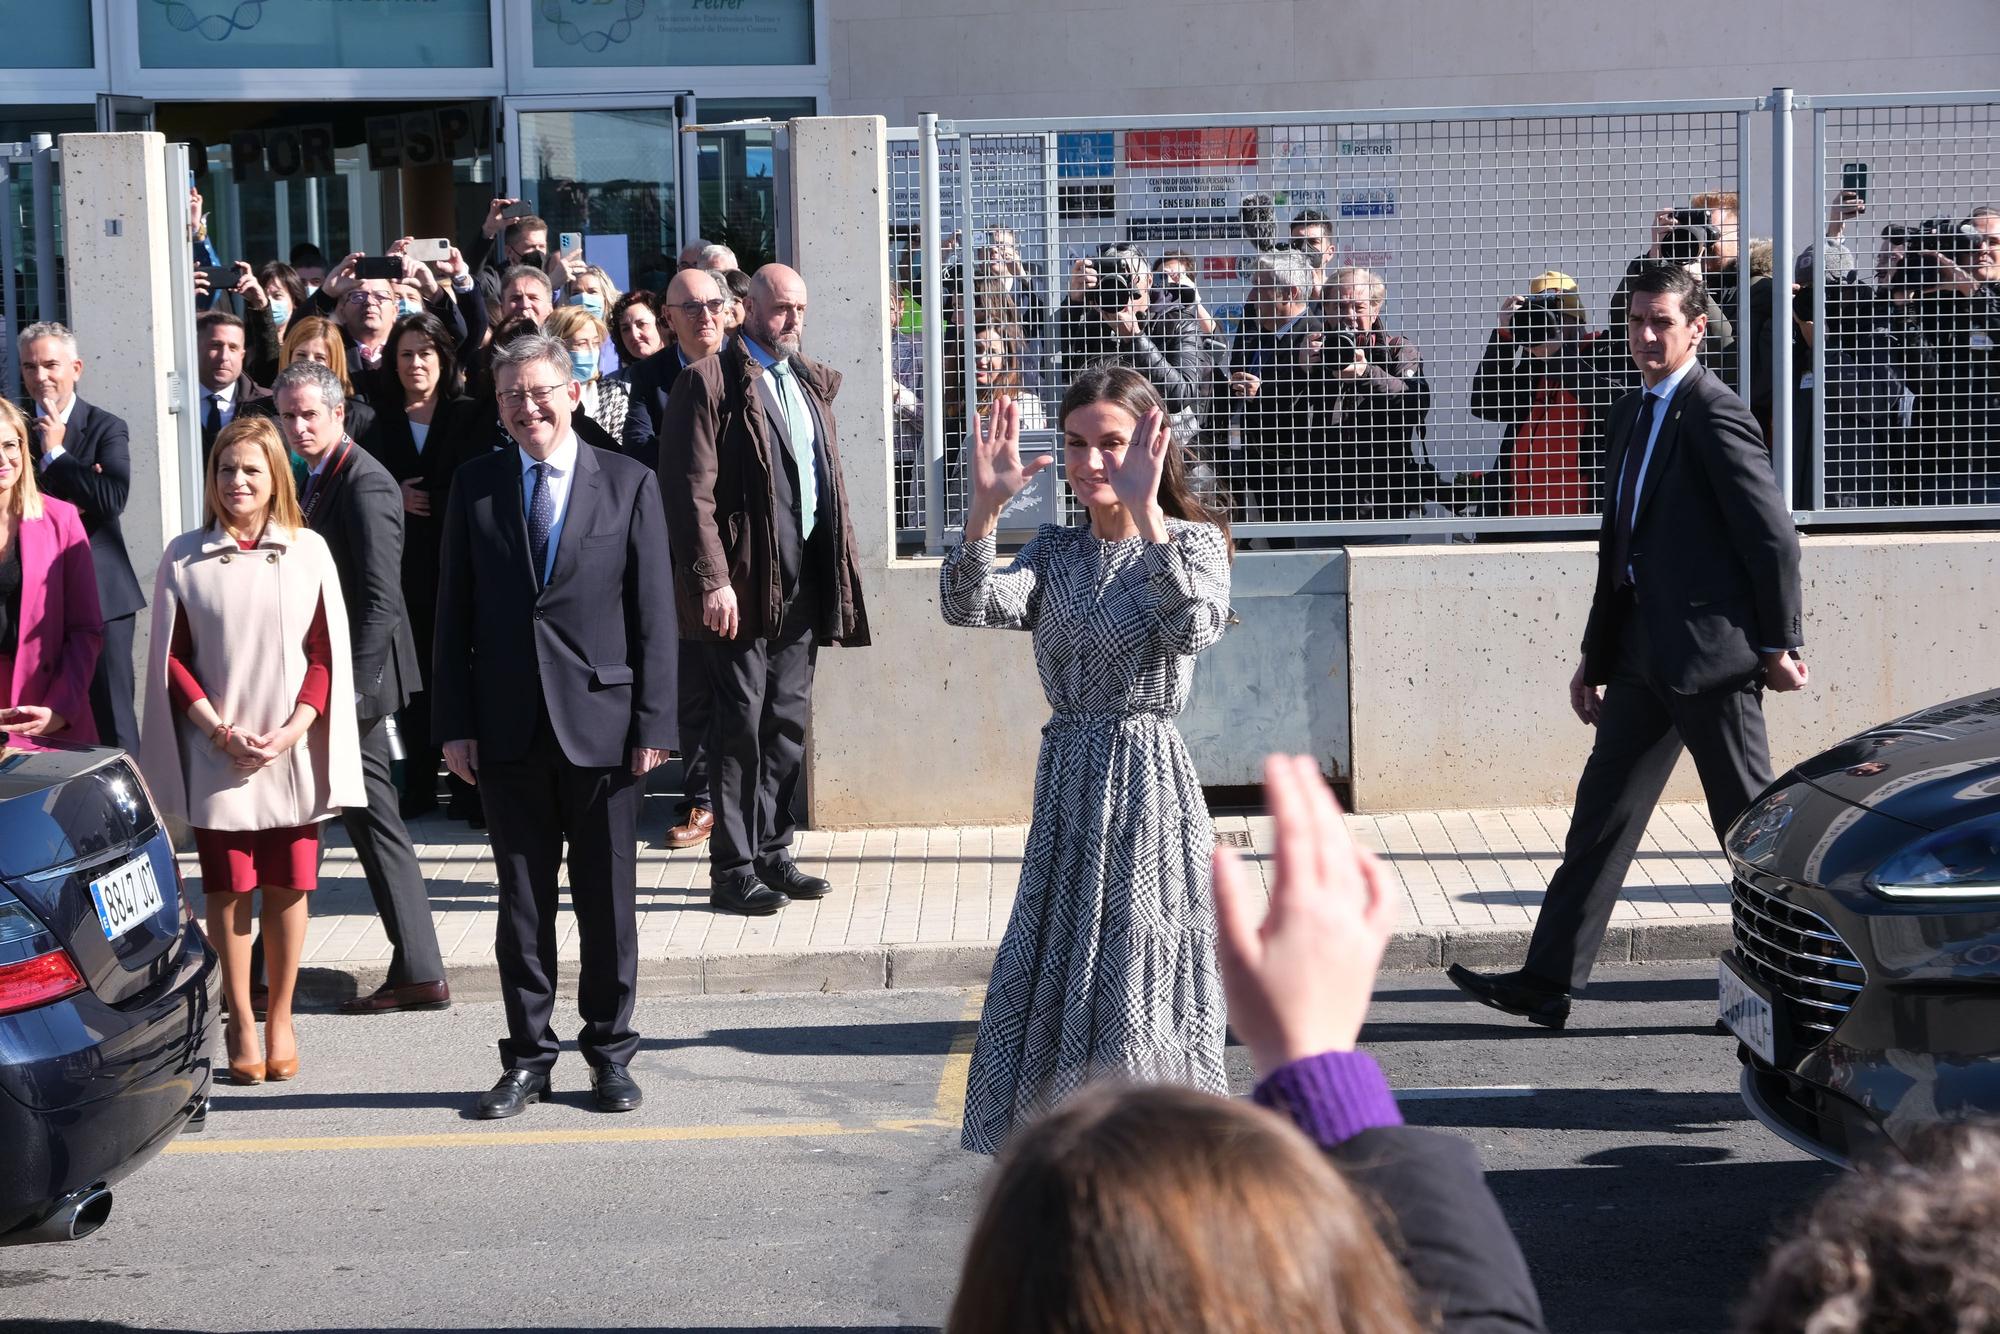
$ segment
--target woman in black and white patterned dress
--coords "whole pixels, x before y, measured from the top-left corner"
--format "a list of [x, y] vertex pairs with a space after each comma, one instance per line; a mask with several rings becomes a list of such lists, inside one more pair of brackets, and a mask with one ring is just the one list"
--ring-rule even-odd
[[1226, 518], [1194, 497], [1158, 396], [1143, 377], [1125, 368], [1087, 369], [1067, 391], [1061, 409], [1067, 482], [1090, 514], [1089, 526], [1044, 526], [1008, 565], [995, 568], [995, 534], [1001, 509], [1053, 458], [1020, 459], [1018, 410], [1004, 398], [975, 430], [966, 541], [943, 561], [940, 608], [951, 625], [1031, 630], [1040, 680], [1054, 712], [1044, 730], [1019, 892], [991, 976], [969, 1078], [962, 1143], [973, 1152], [996, 1153], [1013, 1130], [1099, 1075], [1180, 1083], [1226, 1094], [1224, 1001], [1216, 966], [1209, 872], [1213, 835], [1197, 777], [1173, 720], [1188, 700], [1195, 654], [1218, 640], [1228, 622], [1230, 546]]

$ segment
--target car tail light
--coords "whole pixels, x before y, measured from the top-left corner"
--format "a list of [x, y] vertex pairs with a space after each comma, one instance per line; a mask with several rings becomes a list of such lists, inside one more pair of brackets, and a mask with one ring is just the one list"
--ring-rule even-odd
[[0, 889], [0, 1016], [42, 1006], [84, 990], [87, 984], [72, 959], [40, 919]]

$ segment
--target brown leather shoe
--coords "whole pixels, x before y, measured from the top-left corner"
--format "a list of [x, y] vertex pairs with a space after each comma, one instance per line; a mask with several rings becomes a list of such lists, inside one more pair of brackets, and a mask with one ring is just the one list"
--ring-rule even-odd
[[667, 845], [673, 849], [683, 849], [698, 846], [710, 838], [714, 824], [714, 815], [709, 809], [697, 806], [690, 809], [683, 823], [668, 829], [666, 836]]
[[339, 1008], [341, 1013], [355, 1015], [402, 1011], [440, 1010], [450, 1008], [450, 994], [446, 981], [437, 981], [397, 986], [385, 984], [371, 993], [344, 1001]]

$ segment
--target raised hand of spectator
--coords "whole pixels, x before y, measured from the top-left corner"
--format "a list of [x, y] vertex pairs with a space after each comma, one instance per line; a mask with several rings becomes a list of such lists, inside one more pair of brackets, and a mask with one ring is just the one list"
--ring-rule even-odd
[[498, 235], [506, 225], [506, 220], [501, 216], [506, 209], [522, 202], [515, 198], [499, 197], [491, 201], [481, 229], [483, 237], [491, 239]]
[[1219, 845], [1213, 855], [1213, 882], [1218, 922], [1218, 956], [1227, 997], [1230, 1026], [1249, 1048], [1260, 1075], [1318, 1053], [1355, 1047], [1396, 911], [1391, 877], [1372, 853], [1352, 843], [1338, 806], [1310, 757], [1273, 755], [1265, 763], [1265, 789], [1274, 824], [1274, 857], [1269, 907], [1259, 921], [1252, 879], [1233, 850]]
[[1651, 244], [1647, 255], [1651, 258], [1658, 258], [1660, 254], [1660, 247], [1668, 235], [1678, 224], [1676, 210], [1670, 206], [1657, 211], [1653, 218], [1651, 228]]
[[1084, 293], [1095, 288], [1098, 282], [1098, 275], [1094, 264], [1088, 257], [1076, 260], [1071, 267], [1068, 283], [1068, 293], [1073, 298], [1079, 298]]
[[1499, 331], [1504, 342], [1511, 340], [1511, 323], [1514, 313], [1526, 305], [1526, 298], [1519, 294], [1510, 294], [1503, 298], [1500, 306]]
[[449, 248], [448, 257], [441, 265], [448, 280], [454, 281], [469, 274], [469, 266], [458, 248], [454, 246]]
[[350, 252], [334, 268], [327, 273], [322, 284], [322, 289], [330, 300], [337, 300], [359, 284], [355, 274], [355, 268], [363, 257], [363, 252]]
[[198, 302], [205, 306], [212, 294], [212, 288], [205, 265], [197, 265], [193, 274], [193, 290]]
[[246, 261], [235, 261], [237, 276], [232, 292], [244, 301], [246, 308], [261, 309], [268, 305], [268, 297], [262, 285], [257, 279], [251, 265]]
[[1838, 225], [1860, 218], [1866, 213], [1866, 203], [1857, 191], [1843, 190], [1829, 210], [1829, 222]]
[[1231, 395], [1238, 397], [1256, 397], [1261, 387], [1261, 377], [1247, 371], [1235, 371], [1230, 374], [1229, 382]]
[[588, 267], [584, 259], [582, 249], [578, 249], [563, 253], [559, 257], [559, 262], [564, 272], [564, 282], [572, 282], [581, 277]]
[[1351, 360], [1338, 371], [1338, 377], [1343, 380], [1352, 381], [1360, 380], [1369, 374], [1370, 364], [1364, 352], [1357, 345]]

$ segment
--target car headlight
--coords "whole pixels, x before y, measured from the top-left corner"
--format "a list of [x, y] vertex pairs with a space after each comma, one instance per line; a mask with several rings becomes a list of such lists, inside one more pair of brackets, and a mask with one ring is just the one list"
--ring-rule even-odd
[[1896, 853], [1867, 879], [1868, 887], [1887, 898], [1902, 900], [1952, 900], [2000, 897], [2000, 814], [1994, 814], [1930, 834]]

